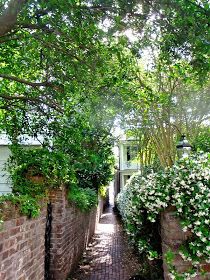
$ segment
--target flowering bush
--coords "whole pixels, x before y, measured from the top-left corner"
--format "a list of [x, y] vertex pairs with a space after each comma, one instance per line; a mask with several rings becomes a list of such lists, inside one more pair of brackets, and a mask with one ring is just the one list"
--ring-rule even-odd
[[172, 205], [176, 206], [178, 216], [180, 217], [183, 231], [191, 230], [192, 236], [186, 246], [186, 248], [182, 247], [182, 255], [184, 259], [197, 262], [202, 258], [210, 262], [210, 235], [209, 231], [210, 219], [209, 221], [210, 214], [209, 210], [210, 202], [210, 170], [209, 166], [210, 160], [210, 154], [204, 154], [197, 157], [192, 157], [181, 161], [171, 169], [170, 177], [172, 178], [171, 183], [171, 201]]
[[180, 253], [183, 258], [190, 261], [196, 266], [201, 259], [210, 262], [210, 240], [209, 227], [210, 183], [210, 170], [209, 166], [210, 160], [210, 154], [199, 154], [177, 161], [174, 166], [158, 173], [153, 173], [143, 176], [139, 173], [132, 176], [124, 188], [118, 196], [117, 200], [117, 204], [125, 226], [125, 228], [139, 252], [146, 254], [148, 259], [153, 259], [161, 256], [161, 248], [155, 243], [157, 230], [160, 212], [164, 210], [167, 206], [172, 205], [176, 207], [176, 212], [181, 221], [183, 231], [191, 230], [192, 236], [180, 248]]
[[[156, 224], [159, 220], [159, 214], [161, 210], [167, 207], [170, 199], [169, 194], [169, 184], [163, 181], [167, 181], [167, 176], [165, 176], [161, 173], [152, 173], [144, 177], [139, 173], [135, 173], [130, 179], [126, 185], [117, 198], [117, 205], [123, 220], [125, 227], [126, 231], [130, 237], [132, 243], [136, 245], [138, 249], [139, 253], [146, 253], [149, 259], [153, 259], [153, 258], [158, 256], [159, 252], [155, 250], [153, 244], [156, 239], [153, 234], [157, 226]], [[162, 186], [164, 185], [168, 186], [165, 188]]]

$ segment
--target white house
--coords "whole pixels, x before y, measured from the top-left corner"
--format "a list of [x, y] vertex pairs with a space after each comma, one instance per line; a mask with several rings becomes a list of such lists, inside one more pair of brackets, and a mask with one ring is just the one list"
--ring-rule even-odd
[[[9, 157], [11, 152], [10, 153], [9, 145], [11, 144], [6, 134], [0, 134], [0, 195], [9, 193], [12, 191], [11, 186], [11, 182], [9, 178], [9, 174], [5, 169], [5, 165]], [[38, 140], [25, 136], [24, 135], [21, 139], [21, 144], [25, 146], [36, 147], [41, 146], [41, 144]]]
[[140, 166], [138, 156], [138, 143], [134, 140], [128, 139], [126, 140], [121, 140], [119, 143], [119, 163], [120, 183], [120, 189], [123, 188], [126, 183], [126, 181], [130, 178], [133, 173], [137, 172], [140, 168]]
[[117, 195], [120, 191], [125, 185], [127, 181], [131, 176], [134, 173], [139, 171], [140, 169], [140, 165], [138, 156], [138, 152], [139, 146], [137, 141], [133, 139], [126, 139], [124, 138], [118, 142], [118, 153], [115, 153], [115, 154], [117, 158], [117, 170], [115, 174], [114, 187], [114, 196], [116, 197]]

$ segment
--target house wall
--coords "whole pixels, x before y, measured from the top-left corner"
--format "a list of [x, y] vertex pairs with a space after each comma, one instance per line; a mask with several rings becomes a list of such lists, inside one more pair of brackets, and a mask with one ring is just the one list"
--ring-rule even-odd
[[10, 154], [10, 150], [9, 150], [8, 146], [0, 146], [0, 195], [2, 194], [6, 194], [11, 192], [11, 183], [9, 179], [9, 174], [8, 172], [4, 170], [5, 166], [5, 162], [6, 163], [8, 159]]
[[125, 140], [121, 140], [119, 144], [119, 164], [120, 184], [120, 189], [122, 189], [125, 185], [127, 176], [132, 176], [133, 173], [138, 172], [140, 168], [140, 164], [139, 163], [136, 159], [134, 154], [136, 153], [136, 157], [137, 155], [137, 150], [136, 148], [136, 152], [134, 151], [130, 151], [131, 153], [131, 158], [132, 159], [128, 160], [127, 155], [127, 149], [129, 146], [132, 150], [132, 147], [136, 147], [137, 148], [137, 144], [136, 145], [133, 141]]
[[[119, 144], [119, 146], [120, 166], [120, 170], [138, 170], [139, 168], [139, 163], [135, 160], [131, 158], [132, 159], [128, 160], [127, 155], [127, 148], [137, 147], [138, 146], [129, 142], [131, 141], [124, 141]], [[134, 156], [134, 155], [133, 151], [131, 155]], [[137, 154], [136, 155], [137, 157]]]

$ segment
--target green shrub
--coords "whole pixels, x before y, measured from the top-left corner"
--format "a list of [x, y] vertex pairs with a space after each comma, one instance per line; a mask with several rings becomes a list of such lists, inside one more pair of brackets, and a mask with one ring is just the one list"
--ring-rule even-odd
[[97, 205], [98, 199], [96, 191], [92, 189], [88, 188], [84, 188], [84, 189], [77, 186], [72, 186], [69, 191], [68, 196], [69, 201], [73, 203], [82, 211], [88, 211], [92, 208]]
[[68, 183], [70, 179], [74, 181], [72, 169], [70, 167], [69, 160], [67, 156], [60, 152], [54, 152], [44, 148], [38, 148], [34, 149], [24, 148], [18, 145], [13, 145], [11, 148], [12, 153], [7, 164], [7, 170], [9, 171], [12, 184], [12, 194], [6, 195], [0, 197], [0, 202], [9, 201], [20, 208], [21, 213], [30, 217], [35, 217], [39, 215], [40, 209], [39, 200], [46, 196], [47, 190], [50, 187], [59, 187], [63, 183]]
[[210, 128], [208, 127], [204, 127], [200, 129], [199, 133], [195, 138], [192, 144], [193, 144], [194, 147], [196, 151], [210, 152], [210, 136], [209, 138], [210, 132]]
[[50, 151], [44, 148], [30, 149], [24, 149], [19, 146], [11, 146], [12, 154], [7, 165], [8, 170], [12, 181], [13, 188], [13, 193], [25, 195], [27, 194], [33, 196], [45, 193], [47, 187], [59, 187], [63, 183], [68, 183], [70, 180], [73, 181], [74, 173], [69, 162], [68, 156], [60, 152]]
[[102, 198], [106, 198], [108, 189], [107, 186], [101, 186], [99, 189], [99, 193]]
[[[6, 202], [10, 202], [15, 205], [19, 207], [21, 213], [31, 218], [32, 217], [37, 217], [40, 213], [40, 208], [41, 206], [39, 202], [38, 201], [42, 198], [41, 196], [37, 197], [34, 197], [34, 198], [29, 195], [20, 195], [9, 194], [1, 196], [0, 197], [0, 206], [4, 204]], [[2, 214], [3, 216], [3, 213]]]

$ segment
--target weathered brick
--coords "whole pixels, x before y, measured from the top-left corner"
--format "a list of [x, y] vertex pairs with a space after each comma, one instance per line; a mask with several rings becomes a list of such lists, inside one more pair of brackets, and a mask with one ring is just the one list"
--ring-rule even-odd
[[[38, 273], [44, 275], [44, 243], [45, 223], [42, 222], [46, 220], [45, 216], [41, 218], [31, 220], [23, 216], [15, 215], [15, 219], [7, 220], [4, 224], [3, 230], [0, 233], [1, 242], [0, 245], [0, 272], [1, 270], [0, 279], [3, 280], [24, 280], [29, 279], [29, 275], [27, 275], [27, 272], [33, 265], [34, 271], [38, 271]], [[32, 259], [30, 254], [37, 249], [36, 256], [37, 254], [38, 258]], [[41, 278], [36, 280], [44, 280], [44, 277]], [[41, 215], [44, 214], [47, 212], [42, 212]]]
[[18, 226], [23, 225], [26, 219], [25, 217], [19, 217], [21, 218], [17, 218], [16, 221], [16, 226]]
[[1, 280], [5, 280], [6, 278], [6, 272], [1, 272], [0, 270], [0, 278]]
[[10, 236], [16, 235], [16, 234], [20, 232], [20, 227], [15, 227], [11, 229], [10, 232]]
[[210, 272], [210, 264], [202, 264], [201, 267], [201, 269], [205, 271], [206, 272]]
[[[94, 233], [92, 229], [93, 227], [95, 230], [95, 223], [96, 211], [92, 211], [90, 214], [82, 213], [72, 205], [69, 205], [67, 198], [67, 194], [65, 189], [61, 189], [57, 195], [53, 192], [51, 198], [51, 202], [53, 201], [54, 208], [52, 208], [53, 212], [52, 237], [51, 240], [51, 275], [52, 279], [60, 280], [66, 278], [68, 274], [73, 268], [78, 261], [82, 254], [86, 246], [87, 234], [90, 238]], [[93, 218], [90, 223], [90, 217], [94, 217]]]
[[[45, 240], [46, 214], [46, 207], [44, 207], [41, 213], [41, 216], [35, 219], [29, 219], [19, 213], [13, 211], [13, 218], [10, 211], [10, 216], [4, 224], [3, 230], [0, 234], [0, 272], [0, 280], [44, 280]], [[59, 190], [54, 189], [50, 199], [53, 204], [53, 218], [52, 223], [51, 248], [51, 275], [52, 279], [60, 280], [64, 280], [68, 274], [73, 268], [78, 261], [88, 241], [94, 232], [96, 217], [96, 211], [86, 214], [82, 213], [73, 206], [70, 206], [67, 199], [67, 194], [64, 188]]]
[[[189, 262], [184, 261], [178, 253], [181, 244], [185, 242], [187, 238], [191, 236], [191, 235], [190, 231], [186, 232], [183, 232], [181, 228], [179, 219], [176, 216], [174, 210], [174, 206], [173, 208], [169, 208], [164, 211], [161, 216], [161, 232], [162, 244], [162, 248], [163, 256], [169, 249], [172, 250], [175, 254], [175, 258], [173, 262], [173, 264], [178, 272], [185, 272], [190, 268], [192, 267], [191, 263]], [[170, 278], [168, 275], [169, 273], [167, 265], [165, 261], [165, 259], [163, 259], [164, 278], [165, 280], [169, 280]], [[210, 279], [210, 273], [207, 273], [207, 276], [202, 276], [201, 274], [192, 279], [194, 280], [203, 280]], [[201, 264], [200, 267], [207, 272], [210, 272], [210, 264], [209, 266], [205, 264]]]

